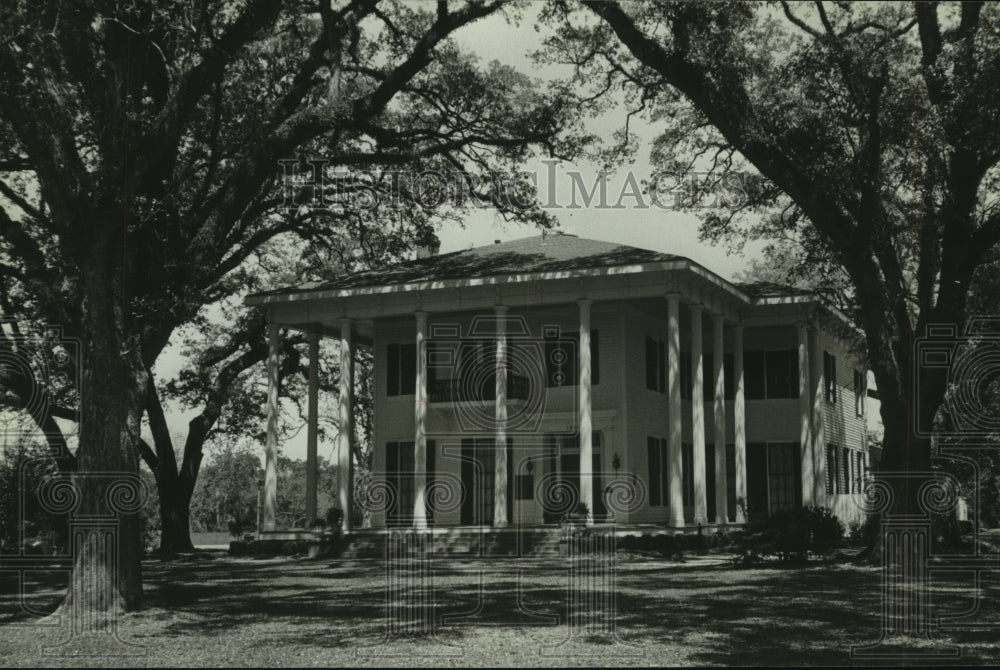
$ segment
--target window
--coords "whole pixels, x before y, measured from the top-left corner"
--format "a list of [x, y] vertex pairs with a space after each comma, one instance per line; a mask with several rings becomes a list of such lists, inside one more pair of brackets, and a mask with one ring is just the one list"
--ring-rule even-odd
[[827, 494], [841, 494], [852, 493], [852, 483], [851, 468], [853, 456], [851, 450], [831, 444], [827, 444]]
[[[709, 402], [714, 401], [715, 387], [715, 380], [714, 359], [713, 354], [704, 354], [703, 358], [704, 392], [704, 401]], [[734, 359], [732, 354], [724, 354], [723, 361], [724, 391], [724, 398], [728, 400], [735, 400], [734, 367]]]
[[664, 343], [649, 337], [645, 337], [645, 356], [646, 388], [655, 391], [662, 393], [666, 392], [666, 364]]
[[667, 466], [667, 444], [665, 439], [649, 436], [647, 440], [648, 474], [650, 506], [669, 506], [669, 501]]
[[[747, 398], [753, 400], [795, 398], [799, 397], [799, 375], [797, 351], [793, 349], [788, 350], [762, 351], [749, 351], [744, 354], [745, 381]], [[727, 371], [727, 381], [730, 376]]]
[[836, 357], [832, 355], [828, 352], [824, 351], [823, 357], [824, 367], [824, 385], [825, 397], [828, 402], [835, 403], [837, 399], [836, 372]]
[[781, 510], [792, 509], [799, 506], [799, 496], [798, 492], [801, 484], [801, 476], [799, 464], [799, 445], [795, 443], [784, 443], [780, 444], [770, 443], [768, 447], [768, 479], [769, 509], [771, 514]]
[[[578, 384], [579, 360], [577, 353], [579, 349], [579, 332], [561, 334], [557, 337], [546, 337], [545, 350], [547, 386], [551, 387], [574, 386]], [[599, 352], [599, 338], [597, 330], [592, 330], [590, 339], [591, 361], [591, 385], [599, 385], [600, 375]]]
[[[801, 505], [801, 476], [800, 447], [798, 443], [781, 442], [783, 443], [752, 443], [747, 445], [747, 509], [752, 519], [770, 515], [782, 510], [793, 509]], [[729, 513], [736, 513], [731, 505]]]
[[764, 356], [764, 352], [760, 351], [747, 351], [744, 355], [744, 374], [747, 399], [751, 400], [764, 399], [766, 396], [765, 391]]
[[766, 394], [767, 398], [799, 398], [799, 377], [797, 352], [793, 350], [765, 351], [765, 372]]
[[866, 374], [862, 371], [854, 370], [854, 383], [855, 405], [856, 417], [862, 417], [865, 415], [866, 381]]
[[529, 473], [527, 474], [518, 474], [516, 480], [516, 500], [533, 500], [534, 484], [534, 478], [533, 474]]
[[853, 453], [855, 458], [854, 481], [854, 493], [863, 493], [863, 483], [865, 478], [864, 453], [861, 451], [854, 451]]
[[387, 396], [410, 395], [415, 393], [416, 365], [416, 343], [410, 343], [398, 344], [394, 343], [387, 346]]

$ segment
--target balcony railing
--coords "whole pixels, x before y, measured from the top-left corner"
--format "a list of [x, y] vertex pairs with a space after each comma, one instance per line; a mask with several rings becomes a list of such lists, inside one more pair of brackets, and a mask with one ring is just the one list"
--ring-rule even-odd
[[[495, 376], [485, 377], [479, 385], [456, 379], [435, 380], [429, 384], [428, 391], [429, 399], [431, 403], [446, 402], [466, 402], [489, 401], [495, 400], [496, 390]], [[527, 400], [530, 392], [529, 379], [525, 376], [507, 373], [507, 400]]]

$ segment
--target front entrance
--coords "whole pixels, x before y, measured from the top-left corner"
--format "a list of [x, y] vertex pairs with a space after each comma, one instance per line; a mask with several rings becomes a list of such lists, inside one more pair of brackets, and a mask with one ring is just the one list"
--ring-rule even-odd
[[[465, 494], [462, 503], [460, 519], [461, 525], [472, 526], [489, 526], [493, 524], [496, 498], [495, 442], [493, 438], [462, 439], [461, 450], [461, 477]], [[513, 478], [510, 471], [513, 462], [512, 453], [512, 439], [508, 437], [507, 452], [508, 473], [505, 500], [508, 521], [513, 518]]]
[[[386, 482], [391, 492], [389, 499], [390, 503], [386, 515], [386, 526], [391, 527], [410, 527], [414, 520], [415, 474], [415, 453], [414, 442], [410, 441], [397, 442], [393, 441], [386, 444]], [[435, 480], [436, 444], [432, 439], [426, 442], [426, 487], [431, 488]], [[428, 523], [433, 523], [434, 511], [432, 501], [426, 500], [426, 518]]]
[[[580, 458], [579, 435], [559, 436], [548, 435], [546, 439], [546, 462], [551, 484], [570, 494], [573, 505], [569, 511], [573, 513], [580, 500]], [[601, 432], [595, 431], [592, 435], [592, 485], [594, 509], [590, 511], [596, 520], [604, 519], [608, 513], [603, 503], [603, 488], [601, 472]], [[558, 523], [566, 512], [566, 505], [561, 504], [561, 496], [550, 496], [543, 496], [543, 522], [548, 523]]]

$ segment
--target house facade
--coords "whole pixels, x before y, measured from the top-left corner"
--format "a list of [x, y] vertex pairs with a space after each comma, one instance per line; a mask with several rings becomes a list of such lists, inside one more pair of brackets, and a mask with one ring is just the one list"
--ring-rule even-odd
[[[749, 517], [807, 505], [828, 507], [846, 523], [863, 519], [860, 486], [870, 466], [866, 430], [866, 371], [859, 359], [860, 337], [846, 319], [806, 292], [766, 284], [735, 285], [686, 258], [565, 235], [545, 235], [406, 262], [385, 270], [251, 296], [247, 301], [266, 310], [272, 349], [276, 353], [282, 327], [309, 333], [311, 367], [316, 370], [318, 337], [339, 338], [343, 360], [350, 361], [359, 346], [374, 353], [374, 464], [365, 495], [380, 502], [371, 508], [372, 527], [534, 526], [554, 523], [572, 513], [590, 523], [649, 524], [677, 530], [742, 524]], [[340, 506], [353, 507], [353, 374], [345, 374], [339, 389]], [[263, 516], [264, 530], [274, 530], [277, 388], [277, 353], [269, 358], [268, 444]], [[316, 382], [310, 383], [309, 460], [316, 462]], [[307, 516], [315, 518], [315, 478], [307, 484]]]

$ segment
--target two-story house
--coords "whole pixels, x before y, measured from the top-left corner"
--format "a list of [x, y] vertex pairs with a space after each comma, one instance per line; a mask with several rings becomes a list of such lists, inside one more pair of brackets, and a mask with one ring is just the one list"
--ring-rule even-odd
[[[310, 339], [310, 366], [315, 370], [319, 337], [340, 338], [342, 358], [349, 363], [356, 347], [369, 347], [374, 355], [374, 465], [366, 496], [379, 500], [371, 519], [373, 527], [528, 526], [557, 522], [569, 512], [585, 516], [590, 523], [649, 524], [678, 529], [743, 523], [749, 516], [805, 505], [829, 506], [845, 523], [863, 518], [859, 485], [869, 465], [866, 444], [866, 371], [860, 360], [860, 335], [844, 317], [807, 292], [765, 284], [735, 285], [687, 258], [567, 235], [550, 234], [408, 261], [386, 269], [336, 277], [327, 282], [257, 294], [246, 300], [266, 310], [272, 353], [278, 350], [279, 327], [306, 331]], [[353, 503], [352, 374], [340, 376], [340, 507], [350, 509]], [[277, 388], [277, 353], [269, 358], [268, 428], [263, 527], [274, 531]], [[308, 516], [315, 519], [316, 383], [310, 383]]]

